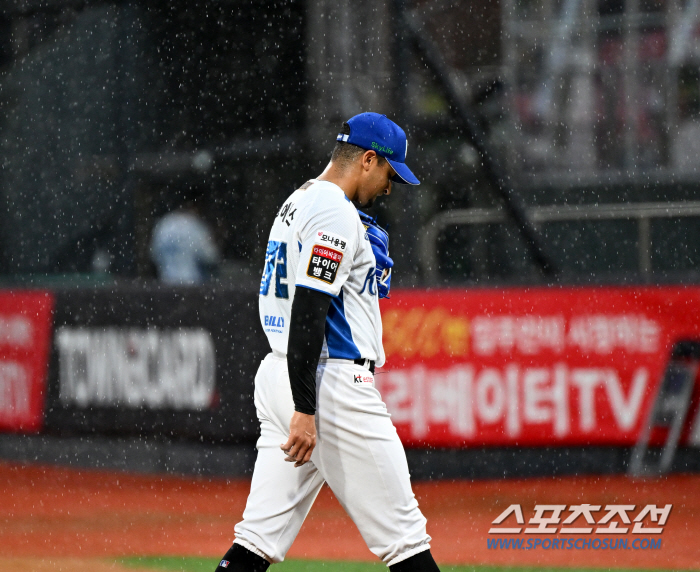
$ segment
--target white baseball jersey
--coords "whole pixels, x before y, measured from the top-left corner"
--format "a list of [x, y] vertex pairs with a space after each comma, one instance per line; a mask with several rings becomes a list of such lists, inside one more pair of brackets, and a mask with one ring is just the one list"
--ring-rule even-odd
[[261, 322], [273, 351], [286, 355], [293, 296], [297, 285], [323, 292], [332, 296], [325, 326], [325, 336], [321, 358], [344, 359], [353, 360], [359, 358], [374, 360], [377, 366], [383, 365], [382, 327], [375, 273], [376, 261], [364, 227], [354, 206], [338, 186], [330, 182], [312, 180], [290, 196], [279, 210], [270, 233], [260, 288], [259, 307]]

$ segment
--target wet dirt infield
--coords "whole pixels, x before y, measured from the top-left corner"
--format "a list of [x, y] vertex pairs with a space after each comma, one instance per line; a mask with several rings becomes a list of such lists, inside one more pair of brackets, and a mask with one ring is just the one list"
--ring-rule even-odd
[[[657, 480], [632, 480], [622, 476], [547, 478], [491, 481], [447, 481], [414, 483], [414, 490], [428, 522], [433, 553], [438, 563], [623, 568], [700, 569], [700, 475], [675, 475]], [[121, 572], [124, 568], [109, 561], [110, 557], [171, 555], [220, 557], [232, 543], [234, 524], [240, 520], [250, 481], [141, 475], [30, 465], [0, 463], [0, 572], [12, 570], [81, 570]], [[534, 505], [585, 505], [637, 505], [632, 517], [647, 504], [674, 506], [662, 535], [662, 546], [655, 550], [496, 550], [486, 548], [492, 521], [511, 504], [521, 505], [526, 521], [534, 515]], [[375, 561], [354, 526], [328, 488], [324, 487], [288, 556], [292, 558]], [[636, 537], [626, 533], [629, 543]], [[596, 535], [572, 537], [590, 539]], [[557, 534], [547, 538], [563, 538]]]

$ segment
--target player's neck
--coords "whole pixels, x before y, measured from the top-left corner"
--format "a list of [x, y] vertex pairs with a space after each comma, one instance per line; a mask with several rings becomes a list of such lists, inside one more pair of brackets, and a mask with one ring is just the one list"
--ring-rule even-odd
[[340, 170], [337, 166], [330, 162], [325, 169], [322, 174], [315, 178], [318, 180], [330, 182], [341, 188], [350, 201], [356, 200], [358, 189], [358, 179], [355, 173], [353, 173], [351, 169]]

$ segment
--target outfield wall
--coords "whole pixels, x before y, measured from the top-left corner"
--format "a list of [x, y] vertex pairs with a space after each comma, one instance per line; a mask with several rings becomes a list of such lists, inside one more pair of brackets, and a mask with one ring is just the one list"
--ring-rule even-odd
[[[675, 342], [700, 339], [700, 288], [666, 287], [623, 287], [617, 288], [552, 288], [485, 290], [396, 291], [382, 304], [387, 362], [375, 379], [403, 441], [409, 448], [624, 447], [634, 444], [647, 417]], [[269, 348], [258, 319], [257, 294], [230, 289], [138, 287], [114, 289], [16, 292], [0, 292], [0, 431], [62, 435], [157, 436], [231, 443], [253, 442], [258, 432], [252, 399], [253, 381], [257, 365]], [[682, 444], [695, 446], [700, 440], [694, 405]]]
[[[383, 308], [384, 336], [387, 364], [376, 380], [404, 444], [417, 447], [510, 446], [633, 446], [645, 424], [674, 347], [680, 342], [700, 340], [700, 288], [664, 287], [551, 288], [414, 291], [396, 292]], [[700, 423], [695, 422], [698, 384], [696, 380], [693, 405], [682, 443], [700, 444]]]
[[[20, 300], [15, 293], [0, 293], [0, 302], [11, 300], [2, 307], [4, 321], [37, 320], [43, 325], [32, 329], [36, 362], [44, 361], [44, 378], [32, 377], [32, 385], [26, 385], [28, 378], [0, 379], [0, 385], [8, 394], [39, 393], [43, 399], [32, 401], [30, 418], [41, 420], [30, 425], [13, 421], [14, 404], [0, 401], [0, 424], [7, 431], [60, 434], [149, 435], [217, 441], [252, 441], [257, 436], [257, 423], [252, 397], [254, 376], [259, 362], [270, 349], [258, 322], [257, 295], [239, 291], [192, 288], [131, 288], [114, 289], [79, 289], [51, 292], [37, 292]], [[0, 344], [0, 364], [15, 364], [15, 347]], [[46, 313], [41, 304], [47, 305], [54, 311]], [[50, 343], [41, 345], [45, 336]]]

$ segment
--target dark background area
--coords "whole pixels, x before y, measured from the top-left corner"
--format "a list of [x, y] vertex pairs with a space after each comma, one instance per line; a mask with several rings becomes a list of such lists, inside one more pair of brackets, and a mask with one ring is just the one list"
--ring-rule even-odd
[[[194, 192], [223, 256], [218, 282], [254, 285], [261, 267], [265, 239], [273, 214], [290, 192], [323, 170], [342, 120], [367, 109], [385, 113], [407, 128], [410, 165], [424, 183], [416, 189], [402, 187], [371, 211], [391, 233], [395, 285], [614, 282], [696, 282], [700, 265], [696, 218], [652, 218], [650, 267], [640, 271], [635, 220], [550, 222], [539, 226], [539, 239], [561, 272], [544, 278], [516, 220], [490, 225], [449, 224], [438, 233], [435, 250], [427, 257], [437, 272], [430, 274], [420, 251], [424, 234], [440, 214], [460, 209], [503, 207], [504, 197], [484, 171], [485, 159], [455, 101], [461, 101], [477, 121], [484, 147], [498, 163], [497, 171], [522, 208], [697, 200], [700, 193], [700, 177], [669, 169], [670, 154], [651, 172], [642, 162], [613, 169], [601, 163], [582, 175], [553, 161], [538, 170], [528, 166], [522, 150], [536, 146], [522, 138], [548, 132], [541, 118], [528, 123], [520, 115], [530, 90], [541, 84], [546, 51], [531, 52], [502, 30], [537, 13], [534, 4], [515, 8], [507, 1], [448, 3], [436, 0], [367, 2], [312, 0], [173, 2], [22, 1], [0, 3], [0, 148], [4, 165], [0, 175], [0, 283], [8, 285], [95, 285], [156, 279], [148, 245], [155, 222]], [[679, 114], [694, 117], [698, 74], [685, 63], [678, 75]], [[598, 27], [623, 9], [603, 4], [595, 15]], [[597, 141], [612, 142], [621, 132], [596, 130]], [[554, 129], [556, 145], [573, 127], [561, 124]], [[108, 256], [107, 273], [95, 260]]]

